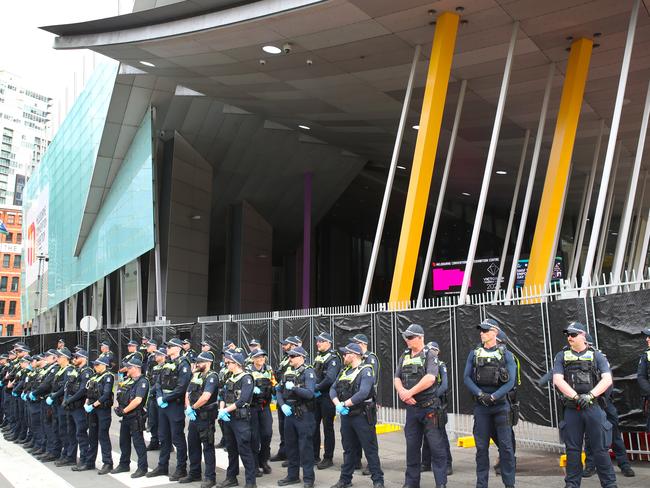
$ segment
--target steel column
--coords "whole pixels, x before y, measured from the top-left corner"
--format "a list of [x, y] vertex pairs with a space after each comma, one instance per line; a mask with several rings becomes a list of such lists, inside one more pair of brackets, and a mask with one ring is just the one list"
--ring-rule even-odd
[[519, 22], [515, 22], [513, 27], [508, 49], [500, 91], [486, 164], [472, 234], [464, 272], [461, 290], [459, 298], [459, 303], [463, 304], [466, 300], [477, 246], [481, 228], [486, 201], [493, 169], [494, 162], [505, 105], [511, 73], [515, 47], [519, 28]]
[[585, 175], [584, 187], [582, 194], [580, 208], [573, 238], [573, 243], [571, 252], [570, 256], [571, 261], [569, 265], [568, 277], [570, 277], [574, 268], [575, 264], [575, 260], [577, 247], [578, 235], [582, 226], [582, 222], [585, 217], [584, 216], [585, 208], [588, 208], [587, 201], [590, 179], [591, 181], [591, 172]]
[[311, 251], [312, 201], [312, 173], [308, 172], [304, 174], [304, 190], [303, 213], [303, 251], [302, 274], [302, 308], [305, 309], [309, 308], [310, 304], [311, 260]]
[[604, 254], [608, 237], [607, 234], [613, 209], [614, 189], [620, 159], [620, 155], [622, 148], [622, 144], [619, 140], [616, 150], [613, 165], [612, 177], [607, 190], [605, 211], [604, 215], [605, 217], [601, 223], [602, 229], [596, 230], [595, 223], [592, 232], [592, 236], [595, 234], [598, 239], [598, 247], [596, 260], [594, 264], [595, 271], [594, 278], [597, 278], [600, 274], [602, 267], [602, 258]]
[[638, 198], [638, 209], [631, 241], [630, 242], [630, 247], [628, 253], [628, 257], [627, 264], [628, 268], [633, 268], [636, 260], [635, 257], [639, 242], [639, 232], [643, 211], [642, 213], [648, 179], [648, 172], [645, 171], [641, 194]]

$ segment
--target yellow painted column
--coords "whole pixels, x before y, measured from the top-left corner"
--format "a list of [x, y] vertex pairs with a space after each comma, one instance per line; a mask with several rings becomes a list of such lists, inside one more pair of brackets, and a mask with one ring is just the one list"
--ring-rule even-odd
[[390, 303], [409, 301], [411, 294], [433, 172], [452, 62], [460, 16], [453, 13], [445, 12], [438, 17], [433, 41], [415, 151], [410, 178], [390, 296]]
[[529, 261], [525, 284], [528, 295], [534, 293], [534, 286], [542, 287], [548, 282], [550, 269], [549, 264], [556, 251], [556, 234], [560, 229], [563, 203], [565, 199], [575, 139], [593, 46], [593, 40], [582, 38], [572, 42], [566, 73], [548, 165]]

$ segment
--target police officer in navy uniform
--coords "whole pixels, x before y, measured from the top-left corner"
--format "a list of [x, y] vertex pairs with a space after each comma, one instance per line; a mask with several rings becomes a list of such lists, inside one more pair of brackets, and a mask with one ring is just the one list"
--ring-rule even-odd
[[127, 349], [128, 353], [122, 360], [121, 366], [118, 372], [120, 373], [119, 382], [126, 378], [126, 372], [127, 368], [126, 364], [132, 359], [137, 357], [144, 365], [144, 358], [142, 354], [138, 350], [138, 342], [135, 340], [130, 340], [127, 344]]
[[377, 417], [375, 398], [375, 386], [374, 367], [363, 362], [363, 351], [360, 345], [356, 343], [351, 343], [344, 347], [340, 348], [344, 362], [344, 368], [330, 389], [329, 394], [341, 419], [341, 433], [344, 452], [344, 459], [339, 480], [332, 488], [349, 488], [352, 484], [352, 479], [356, 463], [360, 456], [362, 450], [366, 454], [374, 488], [384, 488], [384, 475], [382, 471], [379, 458], [377, 438], [375, 429]]
[[[219, 382], [217, 373], [211, 370], [213, 356], [207, 352], [201, 352], [196, 358], [195, 370], [186, 393], [185, 404], [185, 415], [189, 420], [187, 440], [190, 465], [189, 474], [179, 480], [182, 484], [194, 481], [202, 481], [201, 488], [210, 488], [216, 484], [215, 463], [215, 424]], [[202, 480], [201, 474], [201, 464], [202, 452], [205, 463], [205, 472]]]
[[515, 485], [515, 464], [511, 422], [510, 406], [507, 395], [515, 385], [517, 369], [515, 361], [511, 353], [497, 344], [497, 335], [500, 330], [498, 323], [492, 319], [486, 319], [477, 326], [480, 333], [481, 345], [469, 352], [464, 371], [464, 383], [475, 398], [474, 415], [474, 436], [476, 444], [476, 456], [477, 488], [487, 488], [490, 468], [489, 455], [489, 442], [495, 435], [499, 451], [500, 470], [503, 483], [507, 488]]
[[[302, 340], [297, 336], [289, 336], [280, 342], [283, 352], [283, 356], [278, 366], [276, 373], [277, 380], [280, 381], [284, 374], [290, 363], [289, 360], [288, 351], [294, 348], [302, 345]], [[280, 442], [277, 454], [270, 458], [270, 462], [283, 461], [287, 460], [286, 451], [286, 446], [284, 436], [284, 422], [285, 418], [284, 414], [279, 407], [277, 410], [278, 423], [280, 436]], [[276, 386], [276, 390], [280, 388], [279, 382]], [[287, 464], [283, 463], [283, 467], [289, 466]]]
[[63, 403], [66, 384], [74, 370], [74, 366], [69, 362], [72, 358], [72, 353], [65, 347], [57, 350], [57, 361], [59, 368], [53, 379], [52, 390], [45, 401], [47, 405], [52, 405], [57, 419], [57, 425], [58, 429], [57, 434], [62, 446], [62, 451], [60, 459], [54, 463], [58, 467], [67, 466], [75, 466], [77, 463], [77, 447], [76, 432], [70, 410]]
[[637, 371], [637, 382], [638, 382], [643, 400], [643, 412], [647, 417], [647, 423], [646, 430], [650, 433], [650, 327], [644, 329], [642, 332], [647, 346], [645, 351], [641, 355]]
[[151, 353], [150, 348], [150, 339], [145, 335], [144, 334], [141, 338], [141, 342], [138, 348], [138, 351], [143, 359], [143, 365], [147, 366], [146, 365], [146, 361]]
[[159, 349], [154, 341], [149, 341], [148, 351], [150, 351], [147, 363], [147, 371], [146, 375], [149, 381], [150, 385], [149, 395], [147, 403], [148, 426], [151, 434], [151, 440], [146, 450], [150, 451], [160, 450], [159, 431], [159, 408], [157, 402], [160, 375], [163, 366], [167, 358], [166, 349], [163, 345]]
[[190, 362], [194, 362], [196, 358], [197, 354], [191, 347], [191, 341], [188, 339], [184, 339], [182, 342], [182, 349], [181, 354], [187, 357]]
[[315, 460], [319, 459], [320, 449], [320, 424], [323, 424], [324, 446], [323, 459], [317, 465], [318, 469], [325, 469], [333, 465], [333, 455], [335, 447], [334, 418], [336, 414], [335, 407], [329, 396], [329, 389], [338, 376], [341, 368], [341, 359], [338, 353], [333, 347], [333, 337], [328, 333], [324, 332], [315, 337], [318, 352], [313, 362], [313, 367], [316, 378], [315, 398], [314, 405], [315, 429], [313, 439]]
[[[447, 368], [446, 364], [439, 358], [439, 346], [437, 342], [431, 341], [426, 345], [435, 355], [438, 359], [439, 368], [439, 372], [435, 394], [440, 401], [440, 419], [438, 427], [443, 437], [447, 455], [447, 476], [453, 475], [453, 460], [450, 448], [450, 444], [446, 428], [448, 412], [447, 413], [448, 401], [447, 395], [449, 382]], [[428, 442], [424, 439], [422, 447], [422, 462], [421, 471], [431, 471], [431, 454], [429, 449]]]
[[421, 448], [424, 435], [427, 439], [432, 456], [432, 465], [436, 487], [445, 488], [447, 481], [447, 470], [446, 451], [443, 438], [439, 428], [439, 400], [436, 396], [436, 382], [439, 372], [439, 364], [436, 355], [424, 345], [424, 329], [419, 324], [412, 324], [401, 333], [408, 347], [400, 357], [394, 378], [394, 386], [400, 398], [406, 405], [406, 420], [405, 427], [407, 467], [405, 474], [404, 488], [419, 488], [421, 473]]
[[254, 381], [253, 398], [251, 404], [252, 449], [259, 475], [260, 467], [263, 475], [271, 473], [271, 468], [268, 463], [270, 455], [270, 445], [272, 437], [272, 417], [270, 406], [275, 388], [275, 379], [273, 371], [267, 361], [267, 353], [261, 349], [256, 349], [249, 357], [250, 362], [247, 369], [252, 375]]
[[59, 338], [57, 342], [56, 351], [63, 349], [65, 346], [65, 341], [63, 338]]
[[[227, 340], [223, 342], [222, 351], [222, 358], [218, 366], [219, 388], [220, 392], [225, 385], [225, 382], [230, 373], [224, 359], [225, 355], [228, 351], [233, 351], [237, 348], [235, 344], [232, 340]], [[223, 422], [222, 420], [218, 420], [217, 422], [219, 426], [221, 434], [221, 438], [215, 447], [220, 448], [225, 448], [225, 440]], [[217, 369], [214, 365], [212, 366]]]
[[61, 454], [62, 444], [58, 436], [58, 424], [53, 406], [46, 403], [45, 398], [51, 393], [55, 375], [59, 371], [59, 366], [56, 361], [57, 354], [55, 349], [49, 349], [45, 354], [46, 365], [43, 370], [43, 374], [38, 387], [29, 394], [29, 400], [41, 403], [42, 412], [44, 423], [44, 431], [46, 439], [46, 453], [36, 458], [43, 462], [49, 462], [58, 460]]
[[[42, 410], [40, 402], [28, 402], [26, 405], [30, 423], [29, 427], [32, 434], [32, 447], [27, 451], [34, 456], [37, 456], [45, 453], [45, 442], [46, 442], [43, 425]], [[39, 380], [42, 366], [44, 365], [44, 359], [39, 355], [34, 355], [32, 358], [31, 370], [27, 373], [28, 378], [25, 389], [30, 390], [34, 388]]]
[[304, 488], [312, 488], [315, 480], [314, 465], [313, 437], [315, 428], [314, 411], [314, 394], [316, 386], [316, 378], [313, 368], [306, 364], [307, 352], [300, 346], [288, 350], [289, 365], [285, 370], [277, 390], [277, 402], [285, 417], [284, 422], [284, 427], [288, 468], [287, 476], [277, 482], [280, 487], [300, 483], [299, 471], [302, 465]]
[[100, 353], [98, 358], [105, 358], [108, 360], [109, 368], [110, 370], [115, 371], [116, 366], [117, 366], [115, 358], [115, 354], [110, 350], [110, 343], [105, 340], [100, 343]]
[[225, 362], [230, 372], [222, 391], [218, 414], [218, 418], [224, 422], [224, 428], [225, 442], [228, 453], [228, 466], [226, 472], [226, 478], [218, 487], [225, 488], [238, 485], [237, 476], [239, 472], [239, 457], [244, 465], [246, 483], [244, 488], [254, 488], [256, 484], [256, 465], [251, 446], [252, 439], [250, 418], [251, 416], [250, 407], [253, 395], [254, 384], [252, 375], [244, 369], [245, 363], [245, 356], [238, 352], [227, 352], [225, 356]]
[[94, 373], [86, 384], [86, 401], [83, 409], [88, 414], [89, 448], [86, 460], [88, 465], [94, 469], [98, 451], [98, 443], [101, 447], [102, 467], [98, 472], [99, 475], [105, 475], [113, 471], [112, 447], [109, 432], [112, 420], [113, 393], [114, 377], [110, 369], [109, 356], [99, 356], [93, 363]]
[[259, 340], [254, 338], [250, 340], [249, 339], [248, 345], [249, 351], [246, 358], [246, 366], [249, 366], [251, 363], [253, 354], [257, 352], [257, 351], [261, 349], [261, 344]]
[[201, 344], [201, 352], [209, 354], [212, 358], [212, 362], [210, 364], [210, 368], [215, 369], [216, 372], [217, 362], [217, 358], [213, 350], [212, 351], [212, 346], [206, 341], [202, 341]]
[[184, 407], [185, 394], [192, 376], [190, 363], [187, 357], [181, 354], [183, 342], [177, 338], [173, 338], [167, 342], [167, 353], [169, 360], [164, 364], [160, 374], [159, 382], [160, 388], [157, 392], [157, 402], [159, 409], [159, 436], [161, 444], [160, 456], [157, 467], [146, 475], [152, 477], [164, 475], [168, 475], [168, 469], [172, 442], [176, 450], [176, 471], [169, 477], [170, 481], [177, 481], [187, 475], [187, 446], [184, 431], [185, 422]]
[[583, 470], [581, 456], [585, 434], [592, 440], [591, 447], [598, 475], [602, 488], [612, 488], [616, 486], [616, 476], [604, 442], [607, 425], [606, 414], [600, 406], [599, 397], [603, 395], [613, 383], [609, 363], [603, 354], [587, 345], [586, 326], [574, 321], [565, 330], [569, 347], [556, 355], [553, 370], [553, 384], [564, 396], [564, 418], [559, 427], [566, 446], [567, 461], [565, 482], [567, 488], [580, 488]]
[[147, 379], [142, 373], [142, 362], [138, 356], [133, 356], [126, 364], [128, 378], [120, 384], [116, 393], [117, 405], [114, 410], [116, 415], [121, 418], [120, 434], [119, 441], [121, 454], [119, 464], [111, 473], [129, 472], [130, 468], [131, 454], [131, 443], [135, 449], [137, 456], [137, 470], [131, 474], [131, 478], [140, 478], [147, 474], [148, 464], [146, 447], [143, 435], [146, 425], [146, 417], [145, 406], [150, 384]]
[[[92, 464], [88, 461], [89, 445], [87, 413], [83, 410], [86, 398], [86, 386], [88, 381], [92, 375], [92, 370], [88, 365], [88, 355], [85, 350], [79, 349], [73, 355], [72, 362], [75, 369], [70, 373], [64, 389], [64, 396], [62, 406], [70, 412], [72, 429], [79, 449], [79, 466], [88, 466]], [[76, 457], [73, 462], [76, 466]], [[94, 461], [91, 466], [94, 470]]]

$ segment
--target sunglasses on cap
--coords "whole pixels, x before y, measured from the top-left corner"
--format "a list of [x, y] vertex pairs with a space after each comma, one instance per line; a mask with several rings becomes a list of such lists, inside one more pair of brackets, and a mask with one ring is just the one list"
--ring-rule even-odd
[[576, 337], [580, 335], [581, 334], [574, 332], [569, 333], [565, 334], [569, 337], [575, 338]]

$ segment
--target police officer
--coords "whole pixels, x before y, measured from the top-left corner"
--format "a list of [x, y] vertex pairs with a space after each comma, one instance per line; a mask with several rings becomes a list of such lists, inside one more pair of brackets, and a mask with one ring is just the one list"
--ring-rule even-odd
[[207, 353], [212, 357], [212, 361], [210, 364], [210, 368], [215, 368], [217, 365], [217, 359], [215, 354], [210, 344], [206, 341], [202, 341], [201, 344], [201, 352], [203, 353]]
[[[35, 456], [45, 454], [46, 441], [44, 432], [42, 416], [42, 410], [40, 402], [27, 402], [26, 409], [26, 414], [29, 418], [30, 428], [32, 435], [32, 447], [28, 449], [29, 453]], [[25, 388], [28, 391], [37, 387], [41, 378], [41, 371], [45, 361], [43, 357], [35, 354], [32, 358], [31, 369], [28, 374], [28, 379]]]
[[[432, 341], [427, 344], [427, 348], [431, 350], [438, 360], [439, 368], [439, 374], [437, 379], [435, 393], [436, 397], [440, 400], [439, 414], [440, 414], [438, 427], [443, 437], [447, 455], [447, 476], [453, 475], [452, 458], [448, 436], [446, 429], [448, 414], [447, 410], [448, 404], [447, 392], [448, 390], [448, 374], [446, 364], [440, 360], [439, 353], [439, 346], [437, 342]], [[431, 463], [431, 454], [429, 449], [428, 442], [424, 439], [422, 447], [422, 462], [421, 471], [430, 471], [432, 466]]]
[[341, 359], [337, 351], [333, 350], [333, 337], [328, 333], [324, 332], [315, 337], [318, 352], [313, 363], [313, 367], [316, 378], [315, 400], [314, 404], [315, 428], [313, 439], [315, 460], [319, 459], [320, 451], [320, 424], [323, 423], [324, 445], [323, 459], [317, 465], [318, 469], [324, 469], [333, 466], [333, 456], [335, 445], [334, 427], [335, 407], [329, 396], [329, 389], [338, 376], [341, 368]]
[[150, 387], [147, 405], [148, 425], [151, 436], [151, 440], [146, 450], [150, 451], [160, 450], [159, 432], [159, 408], [157, 402], [157, 393], [160, 387], [159, 380], [162, 368], [167, 358], [166, 349], [163, 345], [158, 349], [156, 341], [149, 341], [147, 350], [149, 355], [147, 359], [147, 369], [146, 376], [150, 383]]
[[[195, 371], [188, 387], [185, 400], [185, 414], [189, 421], [188, 432], [188, 449], [190, 464], [189, 474], [179, 480], [182, 484], [202, 480], [201, 488], [210, 488], [216, 484], [215, 462], [215, 451], [214, 444], [216, 411], [218, 392], [218, 374], [211, 370], [212, 354], [201, 352], [196, 358]], [[205, 463], [205, 477], [201, 479], [201, 464], [202, 452]]]
[[12, 368], [7, 374], [7, 387], [10, 421], [5, 432], [5, 439], [8, 441], [14, 441], [25, 436], [27, 432], [26, 419], [29, 409], [26, 405], [24, 399], [20, 400], [20, 395], [24, 393], [23, 387], [24, 383], [24, 376], [28, 374], [27, 366], [30, 362], [29, 354], [30, 348], [23, 343], [17, 343], [14, 350], [15, 354]]
[[[613, 386], [612, 384], [601, 397], [601, 406], [605, 412], [607, 420], [611, 425], [611, 443], [608, 435], [605, 443], [605, 447], [608, 452], [610, 443], [618, 465], [624, 477], [634, 477], [635, 473], [629, 462], [625, 445], [619, 426], [619, 417], [618, 412], [612, 400]], [[585, 468], [582, 475], [583, 478], [588, 478], [592, 476], [596, 473], [596, 469], [593, 456], [593, 452], [591, 448], [591, 438], [585, 437], [585, 444], [584, 449], [586, 456], [585, 463]], [[591, 336], [588, 332], [586, 335], [587, 345], [595, 349], [594, 343]]]
[[63, 404], [66, 383], [69, 379], [74, 367], [70, 362], [72, 355], [68, 348], [62, 347], [56, 351], [59, 369], [55, 375], [52, 384], [52, 391], [45, 400], [46, 404], [52, 406], [57, 419], [57, 423], [58, 431], [55, 433], [58, 437], [62, 445], [62, 451], [61, 458], [55, 462], [55, 466], [59, 467], [66, 466], [74, 466], [77, 462], [77, 444], [75, 427], [69, 410]]
[[[74, 371], [70, 372], [64, 388], [64, 397], [62, 403], [62, 407], [70, 413], [70, 430], [76, 441], [79, 448], [79, 467], [91, 465], [88, 461], [89, 444], [87, 415], [83, 408], [86, 398], [86, 385], [92, 375], [92, 370], [88, 365], [88, 353], [83, 349], [79, 349], [73, 355], [72, 361], [74, 366]], [[76, 464], [76, 455], [72, 461]], [[94, 460], [91, 467], [94, 469]]]
[[88, 413], [89, 448], [85, 466], [91, 466], [94, 470], [98, 451], [98, 442], [101, 447], [102, 461], [102, 467], [98, 472], [99, 476], [110, 473], [113, 469], [112, 449], [109, 432], [112, 419], [111, 410], [113, 403], [113, 393], [114, 377], [110, 370], [109, 356], [100, 356], [93, 363], [94, 373], [89, 379], [86, 385], [86, 401], [83, 409]]
[[637, 382], [638, 382], [643, 400], [644, 414], [648, 416], [646, 430], [650, 433], [650, 327], [644, 329], [642, 332], [644, 336], [646, 344], [646, 350], [641, 355], [637, 371]]
[[13, 414], [15, 402], [15, 397], [12, 396], [13, 384], [18, 367], [19, 360], [17, 359], [16, 346], [7, 353], [7, 362], [1, 379], [3, 384], [2, 392], [3, 400], [3, 408], [5, 417], [1, 428], [0, 429], [5, 436], [14, 428], [14, 416]]
[[261, 345], [259, 340], [254, 338], [248, 342], [248, 344], [249, 352], [246, 358], [246, 366], [250, 365], [252, 361], [252, 357], [254, 353], [261, 349]]
[[314, 394], [316, 386], [316, 378], [313, 368], [306, 364], [307, 353], [300, 345], [288, 350], [289, 365], [284, 372], [277, 391], [277, 402], [285, 417], [284, 422], [284, 427], [288, 465], [288, 471], [286, 477], [278, 481], [279, 486], [291, 485], [300, 483], [299, 471], [302, 465], [304, 488], [312, 488], [315, 480], [314, 465], [313, 437], [316, 425], [314, 417]]
[[[280, 342], [283, 352], [283, 356], [278, 366], [277, 375], [277, 379], [280, 380], [283, 376], [290, 363], [288, 353], [292, 349], [302, 345], [302, 340], [297, 336], [289, 336]], [[286, 448], [284, 436], [284, 422], [285, 418], [284, 414], [280, 408], [278, 407], [277, 412], [280, 437], [280, 442], [277, 454], [270, 458], [270, 462], [283, 461], [287, 460], [286, 452]], [[276, 385], [276, 389], [280, 388], [280, 384]], [[283, 463], [283, 468], [289, 465], [284, 463]]]
[[251, 447], [251, 439], [250, 408], [254, 387], [252, 375], [244, 370], [245, 356], [238, 352], [227, 352], [225, 356], [225, 362], [230, 372], [222, 392], [222, 398], [219, 405], [218, 418], [224, 422], [224, 428], [225, 442], [228, 453], [228, 465], [225, 479], [218, 487], [225, 488], [238, 485], [237, 476], [239, 472], [239, 463], [238, 459], [240, 456], [244, 466], [246, 482], [245, 488], [254, 488], [256, 484], [255, 463]]
[[515, 465], [512, 435], [510, 406], [506, 395], [514, 387], [516, 379], [516, 363], [511, 353], [497, 344], [497, 335], [500, 328], [494, 319], [486, 319], [477, 326], [480, 333], [481, 345], [469, 352], [464, 371], [464, 383], [475, 397], [474, 418], [474, 436], [476, 444], [477, 480], [477, 488], [486, 488], [488, 484], [490, 466], [489, 461], [489, 439], [495, 435], [499, 451], [500, 469], [503, 482], [507, 488], [515, 485]]
[[588, 346], [586, 338], [586, 326], [574, 321], [565, 330], [569, 347], [556, 355], [553, 370], [553, 381], [555, 386], [564, 396], [564, 419], [559, 426], [566, 446], [567, 462], [565, 482], [568, 488], [577, 488], [581, 485], [582, 471], [581, 453], [585, 434], [594, 441], [591, 446], [598, 475], [602, 488], [611, 488], [616, 486], [616, 477], [603, 440], [605, 436], [606, 414], [600, 406], [597, 398], [604, 394], [612, 384], [612, 376], [609, 364], [605, 356], [601, 353]]
[[257, 348], [249, 357], [250, 363], [247, 369], [252, 375], [254, 381], [253, 398], [251, 404], [252, 449], [259, 475], [260, 467], [263, 475], [271, 473], [271, 468], [268, 463], [270, 455], [270, 446], [272, 435], [272, 417], [270, 406], [276, 383], [272, 368], [267, 363], [267, 354], [264, 350]]
[[105, 340], [100, 343], [100, 353], [98, 358], [107, 358], [109, 365], [109, 369], [114, 371], [117, 365], [116, 364], [115, 355], [110, 349], [110, 343]]
[[407, 467], [404, 486], [408, 488], [416, 488], [420, 486], [422, 447], [423, 435], [427, 439], [432, 456], [432, 465], [436, 487], [445, 488], [447, 483], [446, 456], [444, 440], [439, 428], [440, 419], [439, 410], [440, 403], [435, 394], [436, 382], [439, 372], [438, 360], [431, 350], [425, 347], [423, 327], [417, 324], [411, 324], [407, 329], [401, 332], [407, 346], [400, 358], [395, 372], [394, 385], [399, 397], [406, 405], [406, 420], [405, 427]]
[[147, 365], [145, 363], [150, 353], [151, 353], [150, 348], [150, 339], [145, 335], [144, 334], [141, 338], [141, 342], [138, 348], [138, 351], [143, 359], [143, 365]]
[[7, 440], [20, 444], [29, 438], [31, 430], [29, 410], [28, 406], [29, 400], [27, 396], [31, 388], [30, 380], [32, 376], [31, 372], [35, 361], [27, 355], [20, 358], [20, 369], [16, 375], [16, 383], [14, 387], [14, 394], [19, 395], [22, 401], [18, 402], [16, 411], [17, 415], [17, 427], [13, 436], [7, 438]]
[[59, 338], [57, 342], [56, 349], [57, 351], [63, 349], [65, 346], [65, 341], [63, 338]]
[[184, 339], [182, 342], [182, 349], [181, 354], [187, 357], [190, 362], [193, 362], [196, 358], [196, 353], [191, 347], [191, 341], [188, 339]]
[[375, 398], [375, 385], [374, 368], [370, 365], [363, 362], [363, 351], [360, 345], [355, 343], [351, 343], [344, 347], [340, 348], [343, 357], [345, 369], [340, 373], [337, 379], [330, 389], [329, 395], [335, 406], [336, 411], [341, 417], [341, 433], [344, 452], [344, 459], [339, 480], [332, 488], [347, 488], [351, 486], [355, 466], [362, 450], [366, 454], [374, 488], [384, 488], [384, 478], [379, 459], [377, 438], [375, 428], [377, 418]]
[[[219, 391], [221, 391], [225, 385], [225, 382], [230, 373], [227, 366], [225, 362], [225, 354], [229, 351], [233, 351], [237, 348], [233, 341], [227, 340], [223, 343], [222, 352], [222, 357], [221, 361], [219, 365], [218, 373], [219, 383]], [[218, 448], [225, 448], [225, 438], [224, 434], [223, 421], [219, 419], [217, 422], [219, 426], [221, 434], [221, 438], [219, 442], [216, 446]]]
[[159, 388], [156, 399], [159, 409], [159, 436], [161, 444], [160, 456], [157, 467], [146, 475], [150, 477], [168, 475], [168, 469], [172, 443], [176, 450], [176, 471], [169, 477], [169, 481], [177, 481], [187, 476], [187, 446], [184, 431], [185, 420], [184, 411], [184, 404], [185, 394], [191, 378], [191, 366], [186, 356], [181, 355], [182, 341], [178, 338], [173, 338], [166, 343], [169, 360], [163, 365], [159, 379]]
[[7, 354], [2, 353], [4, 354], [0, 354], [0, 427], [6, 426], [6, 420], [4, 410], [4, 380], [8, 362], [8, 358]]
[[121, 418], [120, 435], [119, 440], [121, 454], [119, 464], [111, 473], [129, 472], [130, 468], [131, 442], [136, 450], [138, 469], [131, 474], [131, 478], [139, 478], [147, 474], [148, 464], [146, 447], [143, 435], [146, 425], [146, 413], [144, 408], [148, 394], [149, 382], [141, 372], [142, 362], [139, 357], [134, 356], [126, 363], [128, 379], [119, 386], [116, 394], [117, 406], [114, 410], [117, 416]]
[[127, 344], [127, 349], [128, 353], [122, 360], [120, 369], [118, 371], [120, 374], [119, 380], [121, 381], [125, 379], [127, 369], [126, 364], [132, 359], [137, 357], [144, 365], [144, 358], [142, 354], [138, 350], [138, 342], [134, 340], [130, 340]]
[[44, 423], [44, 431], [46, 439], [46, 454], [38, 457], [39, 461], [46, 462], [58, 460], [61, 454], [62, 444], [58, 436], [58, 426], [55, 409], [52, 405], [48, 405], [44, 399], [51, 393], [55, 376], [59, 369], [56, 350], [50, 348], [45, 354], [46, 365], [41, 374], [41, 379], [37, 388], [29, 393], [29, 400], [41, 403], [42, 412]]

